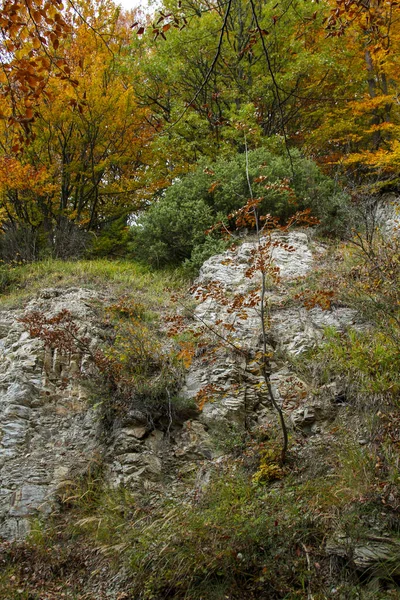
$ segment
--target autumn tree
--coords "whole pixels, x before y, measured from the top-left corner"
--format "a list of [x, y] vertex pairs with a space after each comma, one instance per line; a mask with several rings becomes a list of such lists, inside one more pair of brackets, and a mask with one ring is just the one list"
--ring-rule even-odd
[[[192, 322], [189, 326], [182, 315], [174, 315], [169, 318], [169, 335], [174, 336], [180, 334], [181, 351], [180, 356], [188, 368], [196, 352], [196, 345], [193, 340], [201, 339], [200, 346], [207, 346], [207, 339], [212, 341], [213, 345], [211, 351], [205, 353], [206, 361], [213, 360], [213, 354], [221, 348], [240, 356], [245, 359], [246, 369], [250, 367], [251, 373], [260, 376], [259, 391], [266, 397], [277, 416], [282, 437], [278, 461], [281, 465], [285, 464], [289, 442], [289, 435], [282, 404], [278, 398], [271, 381], [274, 351], [269, 338], [271, 319], [270, 293], [271, 287], [280, 284], [280, 270], [275, 261], [276, 249], [290, 253], [296, 250], [288, 241], [288, 234], [291, 228], [297, 225], [307, 226], [317, 224], [317, 219], [311, 216], [309, 209], [297, 211], [282, 225], [278, 217], [267, 214], [261, 209], [265, 196], [254, 196], [253, 187], [260, 184], [266, 197], [272, 190], [280, 194], [284, 191], [295, 203], [296, 195], [295, 190], [289, 186], [288, 179], [271, 183], [268, 178], [261, 175], [252, 179], [249, 166], [247, 141], [245, 137], [245, 166], [247, 190], [247, 197], [242, 206], [228, 215], [228, 223], [233, 225], [230, 229], [225, 220], [214, 225], [208, 230], [208, 234], [218, 232], [232, 241], [233, 230], [249, 229], [256, 235], [244, 275], [248, 285], [238, 290], [227, 290], [224, 284], [218, 281], [214, 281], [195, 283], [190, 291], [196, 300], [202, 303], [212, 301], [211, 318], [192, 310], [175, 294], [174, 299], [181, 303], [187, 313], [191, 314]], [[250, 347], [243, 339], [243, 328], [248, 320], [254, 316], [259, 333], [260, 347]], [[197, 394], [196, 398], [200, 411], [206, 403], [223, 391], [209, 381]], [[236, 244], [233, 244], [221, 262], [225, 265], [237, 264]]]
[[[311, 101], [311, 95], [319, 99], [319, 87], [325, 73], [321, 68], [313, 78], [311, 74], [320, 59], [309, 52], [310, 40], [321, 25], [322, 15], [314, 21], [312, 7], [302, 2], [269, 2], [234, 0], [230, 2], [166, 2], [155, 25], [157, 29], [138, 27], [142, 33], [133, 42], [135, 51], [143, 52], [144, 62], [142, 69], [146, 74], [146, 86], [137, 81], [136, 90], [143, 105], [151, 107], [159, 122], [167, 124], [164, 133], [167, 145], [172, 138], [176, 147], [193, 161], [203, 153], [213, 158], [234, 148], [243, 151], [243, 137], [238, 126], [244, 122], [252, 129], [251, 143], [253, 148], [259, 145], [263, 137], [279, 134], [295, 139], [301, 110]], [[161, 26], [166, 28], [163, 39], [159, 33]], [[172, 20], [178, 15], [178, 24]]]
[[31, 135], [30, 126], [34, 118], [34, 111], [43, 96], [47, 96], [47, 83], [52, 69], [56, 69], [60, 78], [69, 79], [70, 71], [68, 64], [58, 55], [57, 50], [61, 42], [71, 34], [72, 30], [68, 17], [63, 10], [62, 0], [20, 0], [3, 0], [0, 9], [0, 34], [2, 45], [0, 56], [0, 96], [3, 100], [1, 108], [1, 117], [8, 120], [8, 125], [18, 125], [18, 139], [14, 139], [14, 147], [16, 148], [23, 144], [26, 137]]
[[[48, 239], [53, 247], [61, 230], [70, 238], [71, 222], [81, 230], [97, 233], [105, 224], [153, 202], [160, 193], [204, 156], [211, 160], [244, 152], [242, 131], [246, 129], [251, 149], [260, 147], [272, 136], [283, 138], [292, 167], [291, 184], [295, 178], [293, 146], [319, 161], [325, 168], [362, 182], [374, 183], [375, 188], [396, 180], [399, 160], [398, 61], [399, 25], [394, 2], [345, 2], [326, 0], [314, 5], [301, 0], [265, 1], [165, 0], [153, 21], [120, 14], [111, 0], [73, 2], [64, 8], [61, 3], [4, 2], [2, 32], [5, 49], [0, 77], [0, 110], [2, 114], [0, 137], [2, 172], [13, 173], [1, 181], [3, 227], [9, 230], [19, 223]], [[17, 176], [31, 172], [34, 191]]]
[[150, 107], [159, 122], [167, 123], [165, 143], [174, 142], [177, 163], [181, 152], [193, 162], [201, 154], [212, 156], [231, 151], [232, 145], [243, 152], [237, 125], [244, 122], [252, 129], [252, 142], [257, 147], [263, 138], [277, 133], [284, 136], [288, 147], [299, 146], [327, 167], [360, 180], [371, 175], [379, 181], [394, 178], [398, 163], [398, 112], [397, 108], [399, 23], [394, 0], [383, 3], [378, 0], [365, 3], [355, 1], [327, 0], [316, 5], [294, 0], [278, 2], [260, 1], [201, 2], [189, 0], [179, 2], [165, 1], [152, 27], [146, 28], [139, 23], [136, 28], [141, 34], [134, 48], [151, 48], [146, 57], [147, 86], [139, 86], [138, 94], [143, 104]]
[[[366, 182], [373, 183], [375, 190], [397, 175], [398, 165], [398, 141], [399, 115], [397, 97], [400, 73], [398, 55], [400, 36], [400, 22], [396, 13], [396, 2], [345, 3], [331, 2], [331, 12], [324, 23], [335, 64], [342, 66], [344, 76], [341, 84], [332, 85], [332, 103], [330, 109], [323, 114], [316, 115], [318, 125], [308, 137], [311, 146], [320, 153], [325, 153], [328, 161], [342, 164], [348, 174], [354, 175], [358, 183]], [[315, 50], [327, 42], [321, 37]]]
[[[57, 52], [68, 64], [74, 86], [56, 73], [47, 82], [46, 92], [35, 112], [35, 121], [31, 126], [32, 138], [22, 154], [17, 155], [7, 125], [3, 124], [0, 140], [2, 151], [0, 159], [3, 174], [12, 165], [13, 176], [4, 178], [0, 181], [3, 231], [23, 226], [35, 240], [41, 234], [56, 255], [67, 255], [76, 250], [77, 240], [73, 239], [72, 231], [82, 230], [96, 233], [109, 221], [128, 214], [138, 207], [153, 190], [147, 167], [151, 161], [150, 141], [152, 132], [149, 111], [138, 106], [123, 64], [128, 52], [129, 29], [112, 3], [102, 3], [98, 8], [87, 6], [81, 17], [75, 16], [73, 34], [61, 42]], [[30, 185], [24, 174], [29, 172], [36, 174]]]

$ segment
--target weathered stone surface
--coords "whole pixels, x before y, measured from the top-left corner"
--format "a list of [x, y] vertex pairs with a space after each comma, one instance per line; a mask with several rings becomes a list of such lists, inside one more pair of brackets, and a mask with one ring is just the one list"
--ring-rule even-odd
[[93, 325], [93, 311], [89, 302], [101, 299], [100, 294], [87, 290], [68, 289], [64, 290], [45, 290], [36, 298], [29, 302], [25, 310], [2, 311], [1, 315], [0, 384], [0, 538], [13, 539], [25, 536], [29, 528], [29, 519], [36, 514], [48, 514], [54, 503], [55, 491], [61, 480], [70, 478], [72, 473], [84, 471], [99, 449], [97, 437], [98, 422], [94, 410], [89, 407], [84, 399], [85, 393], [76, 376], [82, 369], [85, 356], [63, 357], [43, 348], [41, 340], [31, 338], [17, 319], [25, 312], [42, 311], [48, 316], [53, 316], [64, 309], [68, 309], [94, 341], [98, 333]]
[[[285, 299], [288, 294], [286, 285], [297, 277], [307, 275], [314, 265], [312, 245], [304, 232], [291, 232], [283, 237], [282, 241], [290, 247], [291, 252], [279, 246], [273, 250], [273, 257], [280, 270], [281, 284], [278, 290], [267, 290], [267, 297], [272, 307], [270, 328], [267, 334], [268, 348], [296, 356], [323, 342], [325, 327], [331, 327], [341, 331], [357, 325], [356, 311], [341, 307], [326, 311], [318, 307], [308, 310], [302, 307], [285, 308]], [[222, 421], [231, 422], [244, 426], [252, 422], [262, 424], [263, 420], [271, 419], [271, 407], [259, 374], [255, 374], [240, 354], [231, 351], [227, 346], [213, 357], [211, 365], [207, 353], [200, 359], [194, 361], [187, 376], [184, 394], [192, 398], [208, 385], [212, 385], [217, 391], [210, 393], [199, 420], [212, 428]], [[332, 420], [332, 404], [321, 399], [308, 398], [307, 386], [287, 367], [279, 369], [275, 366], [271, 379], [275, 395], [291, 418], [293, 425], [307, 433], [316, 433]], [[245, 294], [259, 284], [257, 272], [251, 280], [245, 277], [254, 243], [246, 242], [237, 249], [211, 258], [204, 263], [197, 281], [198, 287], [204, 287], [211, 282], [217, 282], [225, 289], [228, 296], [237, 293]], [[219, 321], [234, 325], [235, 329], [231, 334], [231, 339], [236, 346], [252, 353], [261, 348], [261, 321], [256, 311], [248, 310], [246, 319], [239, 319], [236, 310], [230, 315], [226, 307], [210, 297], [196, 306], [195, 314], [200, 321], [214, 328]], [[317, 255], [322, 252], [322, 248], [316, 248]]]
[[278, 346], [283, 350], [294, 355], [298, 355], [317, 345], [323, 340], [325, 328], [331, 327], [339, 331], [342, 331], [357, 324], [357, 316], [355, 310], [348, 308], [335, 308], [331, 310], [322, 310], [319, 306], [309, 310], [301, 307], [293, 309], [285, 309], [272, 312], [271, 320], [271, 332]]
[[382, 232], [386, 235], [400, 234], [400, 200], [398, 196], [388, 193], [390, 194], [383, 195], [377, 207], [376, 220]]
[[369, 576], [388, 578], [397, 577], [400, 573], [400, 540], [389, 536], [368, 534], [362, 539], [355, 540], [344, 534], [338, 533], [327, 541], [326, 548], [327, 554], [335, 555], [347, 558], [358, 570], [368, 572]]
[[[251, 358], [261, 347], [260, 320], [255, 311], [242, 320], [209, 297], [194, 310], [198, 319], [216, 328], [218, 321], [236, 323], [232, 339], [238, 350], [234, 351], [229, 345], [195, 358], [187, 374], [181, 395], [192, 399], [208, 385], [213, 387], [200, 415], [181, 424], [159, 425], [136, 405], [117, 417], [107, 431], [101, 431], [98, 409], [91, 407], [81, 377], [90, 374], [92, 367], [88, 356], [77, 354], [66, 356], [44, 346], [40, 340], [31, 339], [18, 319], [24, 310], [0, 311], [0, 538], [13, 539], [24, 537], [29, 529], [29, 519], [36, 514], [46, 515], [53, 510], [57, 494], [65, 482], [86, 471], [92, 463], [102, 461], [107, 483], [114, 487], [122, 485], [137, 493], [146, 490], [173, 496], [182, 479], [191, 478], [197, 492], [207, 485], [211, 465], [219, 460], [215, 442], [226, 425], [247, 429], [276, 419], [261, 376]], [[267, 291], [273, 308], [267, 342], [269, 349], [297, 355], [322, 342], [326, 325], [342, 330], [357, 323], [355, 313], [344, 307], [330, 311], [283, 308], [287, 293], [286, 286], [293, 278], [306, 275], [313, 266], [313, 249], [305, 233], [293, 232], [283, 240], [295, 250], [275, 249], [275, 260], [281, 270], [282, 282], [278, 291]], [[276, 398], [295, 429], [306, 435], [320, 434], [333, 421], [338, 390], [328, 389], [318, 394], [309, 389], [293, 370], [282, 362], [272, 364], [271, 384]], [[103, 295], [88, 289], [46, 289], [28, 304], [25, 311], [41, 311], [51, 318], [65, 308], [73, 314], [82, 334], [89, 338], [92, 352], [104, 336], [96, 321], [92, 303], [104, 299]], [[198, 282], [203, 287], [210, 281], [219, 281], [229, 294], [243, 293], [257, 286], [256, 278], [248, 279], [245, 274], [253, 244], [246, 242], [233, 253], [229, 252], [212, 258], [204, 264]], [[249, 351], [247, 358], [240, 349]]]
[[175, 435], [173, 450], [175, 456], [178, 457], [206, 458], [208, 459], [212, 457], [215, 452], [210, 436], [206, 430], [204, 424], [196, 420], [185, 422], [182, 428], [176, 436]]
[[126, 428], [120, 431], [126, 436], [129, 438], [129, 437], [133, 437], [139, 439], [143, 439], [147, 432], [147, 427], [145, 426], [141, 426], [143, 427], [136, 427]]
[[[249, 284], [245, 277], [245, 273], [248, 267], [251, 253], [256, 244], [249, 242], [245, 242], [238, 248], [234, 252], [228, 251], [223, 254], [212, 257], [205, 262], [200, 271], [198, 283], [202, 284], [206, 284], [211, 281], [218, 281], [228, 288], [237, 291], [242, 287], [247, 288]], [[284, 236], [279, 236], [282, 240], [293, 248], [295, 252], [289, 252], [280, 247], [274, 248], [272, 255], [276, 265], [279, 267], [281, 277], [288, 278], [303, 276], [307, 274], [312, 267], [313, 261], [312, 252], [309, 245], [307, 234], [300, 232], [291, 232]], [[233, 261], [227, 265], [226, 261]]]
[[290, 416], [293, 424], [297, 429], [301, 429], [303, 433], [310, 434], [321, 433], [322, 430], [332, 422], [336, 415], [335, 407], [327, 400], [319, 399], [308, 399], [300, 407], [292, 411]]

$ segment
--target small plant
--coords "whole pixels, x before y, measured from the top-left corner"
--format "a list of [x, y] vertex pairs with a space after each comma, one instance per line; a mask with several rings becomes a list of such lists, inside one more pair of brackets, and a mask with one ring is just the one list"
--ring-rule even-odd
[[112, 325], [112, 333], [109, 346], [102, 348], [93, 348], [89, 337], [82, 334], [74, 317], [68, 310], [64, 310], [53, 317], [48, 317], [37, 311], [29, 313], [20, 319], [32, 336], [41, 339], [46, 346], [57, 349], [64, 354], [80, 353], [89, 357], [99, 381], [106, 388], [101, 405], [105, 424], [111, 425], [116, 415], [137, 404], [152, 424], [155, 414], [157, 419], [171, 423], [175, 414], [174, 399], [181, 380], [183, 369], [182, 361], [173, 348], [162, 343], [156, 324], [150, 320], [155, 318], [142, 304], [126, 297], [107, 308], [107, 325]]
[[347, 300], [361, 312], [365, 318], [382, 331], [384, 335], [389, 336], [400, 352], [400, 236], [395, 231], [390, 238], [375, 231], [373, 237], [364, 237], [360, 235], [352, 240], [358, 249], [357, 262], [349, 273], [348, 282], [344, 292]]
[[[268, 332], [270, 320], [267, 290], [271, 283], [278, 284], [280, 280], [279, 269], [276, 265], [273, 256], [277, 248], [293, 253], [294, 249], [286, 240], [286, 235], [293, 226], [299, 224], [308, 225], [317, 223], [317, 219], [311, 217], [309, 210], [297, 212], [289, 219], [285, 225], [281, 225], [278, 217], [262, 214], [261, 207], [265, 197], [255, 198], [249, 172], [248, 154], [246, 149], [246, 166], [247, 184], [250, 197], [243, 206], [228, 216], [228, 222], [232, 222], [235, 229], [242, 229], [248, 227], [256, 231], [256, 240], [251, 253], [245, 276], [248, 281], [254, 280], [254, 284], [249, 287], [249, 291], [229, 294], [219, 282], [213, 281], [204, 286], [196, 285], [191, 288], [191, 292], [197, 300], [204, 302], [210, 299], [225, 309], [228, 318], [222, 318], [211, 324], [193, 313], [196, 324], [191, 329], [194, 335], [211, 334], [217, 342], [217, 347], [222, 346], [235, 352], [245, 358], [247, 365], [258, 371], [263, 380], [261, 387], [277, 414], [282, 434], [282, 441], [280, 463], [285, 463], [288, 446], [288, 431], [282, 408], [276, 398], [271, 382], [273, 351], [268, 344]], [[260, 325], [261, 349], [254, 353], [242, 345], [236, 334], [239, 323], [245, 321], [255, 312]], [[266, 177], [260, 176], [254, 181], [262, 184], [267, 191], [275, 190], [285, 194], [294, 199], [295, 193], [287, 180], [272, 184], [265, 181]], [[213, 384], [208, 384], [197, 394], [200, 411], [209, 397], [219, 392]], [[181, 317], [173, 319], [173, 324], [169, 333], [173, 335], [188, 329]], [[224, 222], [218, 222], [207, 233], [214, 233], [221, 230], [226, 237], [232, 235]], [[230, 264], [235, 262], [234, 256], [225, 260], [223, 264]]]
[[70, 311], [64, 309], [53, 317], [46, 317], [41, 311], [33, 311], [18, 319], [26, 328], [31, 336], [42, 340], [47, 347], [56, 348], [62, 352], [67, 354], [83, 352], [89, 355], [94, 359], [94, 355], [90, 347], [90, 342], [89, 338], [80, 334], [79, 327]]
[[283, 478], [284, 474], [280, 462], [279, 450], [271, 448], [267, 448], [260, 451], [260, 460], [258, 470], [253, 474], [252, 479], [253, 483], [258, 484], [265, 484], [275, 480], [279, 480]]

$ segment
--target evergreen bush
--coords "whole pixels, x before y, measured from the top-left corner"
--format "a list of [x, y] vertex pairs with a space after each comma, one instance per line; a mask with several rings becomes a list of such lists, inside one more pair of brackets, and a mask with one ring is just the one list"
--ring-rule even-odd
[[[238, 153], [232, 158], [222, 158], [211, 165], [202, 159], [195, 170], [171, 185], [164, 193], [138, 220], [132, 231], [132, 249], [134, 256], [157, 267], [185, 262], [192, 269], [197, 269], [206, 258], [223, 249], [222, 245], [208, 239], [205, 231], [215, 223], [223, 219], [234, 229], [234, 217], [228, 217], [246, 203], [249, 193], [246, 171], [246, 154]], [[263, 198], [260, 208], [261, 214], [271, 214], [285, 221], [298, 210], [309, 208], [320, 221], [321, 233], [332, 235], [343, 235], [348, 219], [347, 198], [331, 179], [324, 175], [313, 161], [303, 157], [297, 149], [291, 151], [291, 161], [282, 149], [259, 148], [248, 152], [248, 171], [254, 197]]]

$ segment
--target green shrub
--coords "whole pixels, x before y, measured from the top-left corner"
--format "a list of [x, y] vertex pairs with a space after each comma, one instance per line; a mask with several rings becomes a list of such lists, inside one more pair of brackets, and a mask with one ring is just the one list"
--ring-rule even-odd
[[133, 229], [133, 235], [132, 250], [134, 257], [143, 260], [156, 267], [160, 267], [170, 264], [181, 264], [185, 259], [189, 259], [194, 248], [203, 244], [206, 238], [205, 230], [213, 224], [213, 218], [211, 209], [190, 185], [189, 178], [168, 189], [164, 196], [151, 206]]
[[347, 334], [341, 334], [334, 330], [327, 329], [326, 334], [326, 343], [318, 350], [314, 360], [324, 372], [324, 377], [328, 379], [340, 376], [344, 377], [354, 388], [365, 393], [380, 394], [397, 399], [400, 391], [400, 381], [398, 376], [400, 369], [400, 356], [398, 350], [398, 346], [393, 339], [378, 331], [357, 332], [352, 330]]
[[196, 275], [205, 261], [212, 256], [224, 252], [226, 249], [228, 244], [224, 239], [211, 236], [207, 236], [202, 245], [197, 245], [193, 248], [190, 259], [186, 259], [183, 264], [185, 274], [189, 275]]
[[[325, 230], [336, 234], [338, 224], [332, 223], [332, 216], [336, 215], [340, 220], [345, 202], [344, 194], [335, 189], [335, 183], [323, 174], [312, 160], [304, 158], [298, 150], [291, 150], [293, 171], [288, 157], [284, 149], [272, 151], [264, 148], [248, 152], [248, 171], [254, 197], [264, 197], [261, 207], [261, 213], [277, 216], [284, 222], [299, 209], [311, 208], [314, 216], [320, 219]], [[228, 214], [242, 206], [248, 200], [249, 192], [246, 171], [246, 154], [237, 154], [234, 159], [217, 161], [208, 171], [215, 174], [209, 176], [209, 188], [208, 197], [215, 214], [219, 213]], [[286, 182], [294, 193], [294, 197], [287, 187]]]
[[128, 249], [129, 235], [129, 228], [127, 225], [127, 217], [121, 217], [106, 224], [97, 235], [93, 235], [92, 239], [86, 254], [89, 257], [122, 257], [126, 255]]
[[[222, 251], [222, 245], [208, 239], [205, 232], [211, 225], [223, 219], [234, 229], [234, 218], [228, 219], [230, 214], [245, 204], [249, 196], [249, 191], [246, 172], [246, 155], [242, 153], [230, 159], [222, 158], [210, 165], [204, 160], [200, 161], [197, 168], [167, 189], [162, 197], [155, 201], [132, 229], [132, 250], [135, 257], [158, 267], [168, 264], [178, 264], [184, 262], [192, 270], [198, 269], [201, 263], [213, 253]], [[281, 150], [261, 148], [248, 152], [248, 169], [254, 197], [263, 197], [260, 214], [270, 213], [284, 221], [298, 210], [310, 208], [314, 216], [319, 217], [321, 231], [326, 234], [341, 234], [345, 228], [347, 204], [345, 195], [337, 189], [334, 182], [323, 174], [312, 160], [304, 158], [297, 149], [292, 151], [293, 176], [289, 157]]]

